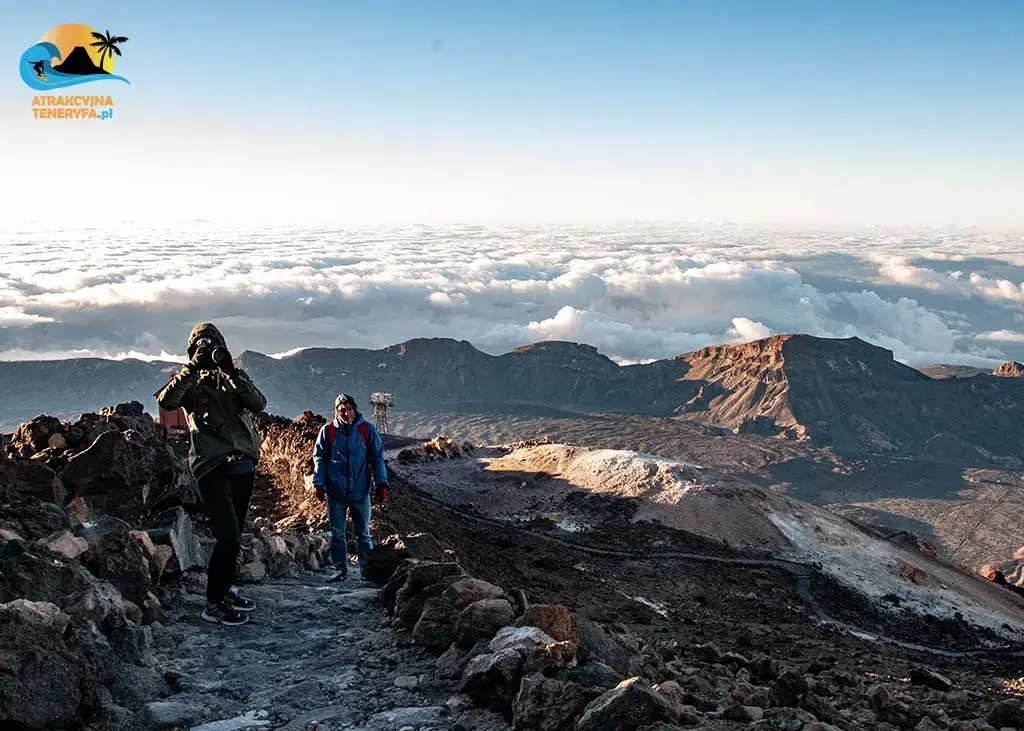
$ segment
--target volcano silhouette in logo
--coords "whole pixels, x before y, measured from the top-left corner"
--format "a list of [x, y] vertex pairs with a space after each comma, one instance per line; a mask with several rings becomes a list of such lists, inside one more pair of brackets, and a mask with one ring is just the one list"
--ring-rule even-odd
[[125, 77], [114, 75], [114, 56], [122, 56], [121, 45], [128, 42], [128, 37], [114, 36], [108, 31], [101, 33], [87, 26], [78, 24], [65, 24], [54, 28], [42, 37], [38, 43], [28, 49], [22, 54], [21, 77], [26, 84], [35, 90], [45, 90], [104, 80], [116, 80], [129, 83]]
[[68, 56], [63, 62], [53, 67], [57, 71], [66, 74], [82, 75], [89, 74], [106, 74], [106, 71], [94, 64], [85, 48], [77, 46]]

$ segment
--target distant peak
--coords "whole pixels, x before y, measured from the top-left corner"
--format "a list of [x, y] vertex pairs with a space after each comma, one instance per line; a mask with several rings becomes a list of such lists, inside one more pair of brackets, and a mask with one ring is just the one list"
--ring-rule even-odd
[[449, 352], [453, 351], [462, 352], [476, 351], [477, 350], [469, 341], [450, 338], [435, 337], [431, 338], [415, 338], [386, 348], [387, 351], [396, 351], [400, 355], [405, 355], [411, 353], [436, 352]]
[[1024, 364], [1016, 361], [1009, 361], [1002, 364], [993, 370], [992, 374], [996, 376], [1007, 377], [1024, 377]]
[[536, 351], [563, 353], [577, 352], [590, 354], [594, 354], [598, 353], [597, 348], [592, 345], [567, 341], [548, 340], [550, 341], [540, 341], [516, 347], [512, 352], [522, 353]]
[[782, 352], [804, 354], [842, 354], [855, 353], [869, 357], [880, 357], [891, 360], [893, 355], [892, 351], [871, 344], [855, 336], [847, 338], [826, 338], [800, 333], [775, 334], [768, 337], [742, 343], [723, 344], [708, 346], [692, 353], [683, 354], [683, 358], [708, 358], [732, 353], [737, 354], [757, 355], [778, 354]]

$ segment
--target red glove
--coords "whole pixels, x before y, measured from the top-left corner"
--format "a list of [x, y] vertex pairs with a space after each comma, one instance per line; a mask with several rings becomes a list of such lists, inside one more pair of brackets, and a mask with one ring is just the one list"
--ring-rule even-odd
[[387, 483], [383, 483], [377, 486], [377, 502], [382, 504], [387, 502], [389, 498], [389, 491]]
[[317, 499], [323, 503], [326, 499], [326, 492], [322, 486], [314, 486]]

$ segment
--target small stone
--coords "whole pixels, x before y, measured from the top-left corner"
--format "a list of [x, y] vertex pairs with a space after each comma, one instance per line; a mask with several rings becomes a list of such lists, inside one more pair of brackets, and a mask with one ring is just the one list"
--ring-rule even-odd
[[735, 705], [725, 710], [722, 714], [722, 718], [743, 723], [753, 723], [759, 721], [763, 718], [763, 709], [756, 707]]
[[721, 653], [717, 646], [711, 643], [696, 646], [695, 651], [696, 658], [704, 663], [713, 664], [720, 662], [721, 658]]
[[86, 552], [89, 548], [89, 544], [85, 539], [75, 536], [69, 531], [65, 530], [58, 534], [40, 542], [50, 550], [54, 552], [62, 555], [69, 559], [74, 559]]
[[170, 701], [157, 701], [146, 704], [143, 712], [149, 724], [156, 728], [171, 728], [177, 726], [190, 726], [202, 719], [203, 709], [178, 702]]
[[445, 705], [451, 712], [455, 713], [463, 711], [473, 707], [473, 700], [467, 696], [462, 694], [458, 694], [451, 697], [446, 701]]
[[953, 689], [953, 683], [946, 677], [938, 673], [922, 667], [915, 667], [910, 674], [910, 682], [914, 685], [922, 685], [939, 691], [948, 692]]
[[750, 660], [744, 656], [740, 654], [732, 652], [728, 652], [721, 656], [720, 662], [725, 665], [735, 665], [740, 668], [746, 668], [746, 666], [750, 664]]
[[394, 728], [403, 728], [409, 726], [416, 728], [439, 725], [443, 722], [446, 712], [444, 707], [428, 706], [426, 707], [410, 707], [396, 708], [374, 714], [369, 720], [367, 725], [371, 727], [378, 727], [382, 726]]
[[415, 676], [397, 676], [394, 681], [394, 685], [399, 688], [410, 690], [415, 689], [419, 684], [419, 679]]

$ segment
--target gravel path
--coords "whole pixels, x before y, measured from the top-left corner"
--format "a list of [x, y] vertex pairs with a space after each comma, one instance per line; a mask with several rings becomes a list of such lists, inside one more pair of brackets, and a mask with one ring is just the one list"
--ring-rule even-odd
[[[146, 727], [203, 731], [241, 731], [245, 729], [285, 729], [289, 731], [330, 731], [334, 729], [391, 730], [481, 728], [478, 724], [456, 723], [457, 705], [445, 706], [455, 689], [434, 679], [435, 660], [410, 642], [409, 633], [393, 629], [377, 600], [375, 586], [354, 577], [343, 583], [326, 583], [326, 572], [297, 579], [244, 587], [243, 594], [258, 602], [250, 623], [237, 627], [214, 626], [199, 619], [204, 598], [198, 593], [189, 593], [173, 604], [173, 622], [155, 628], [155, 653], [174, 694], [148, 706]], [[488, 719], [490, 728], [501, 728], [496, 719]]]

